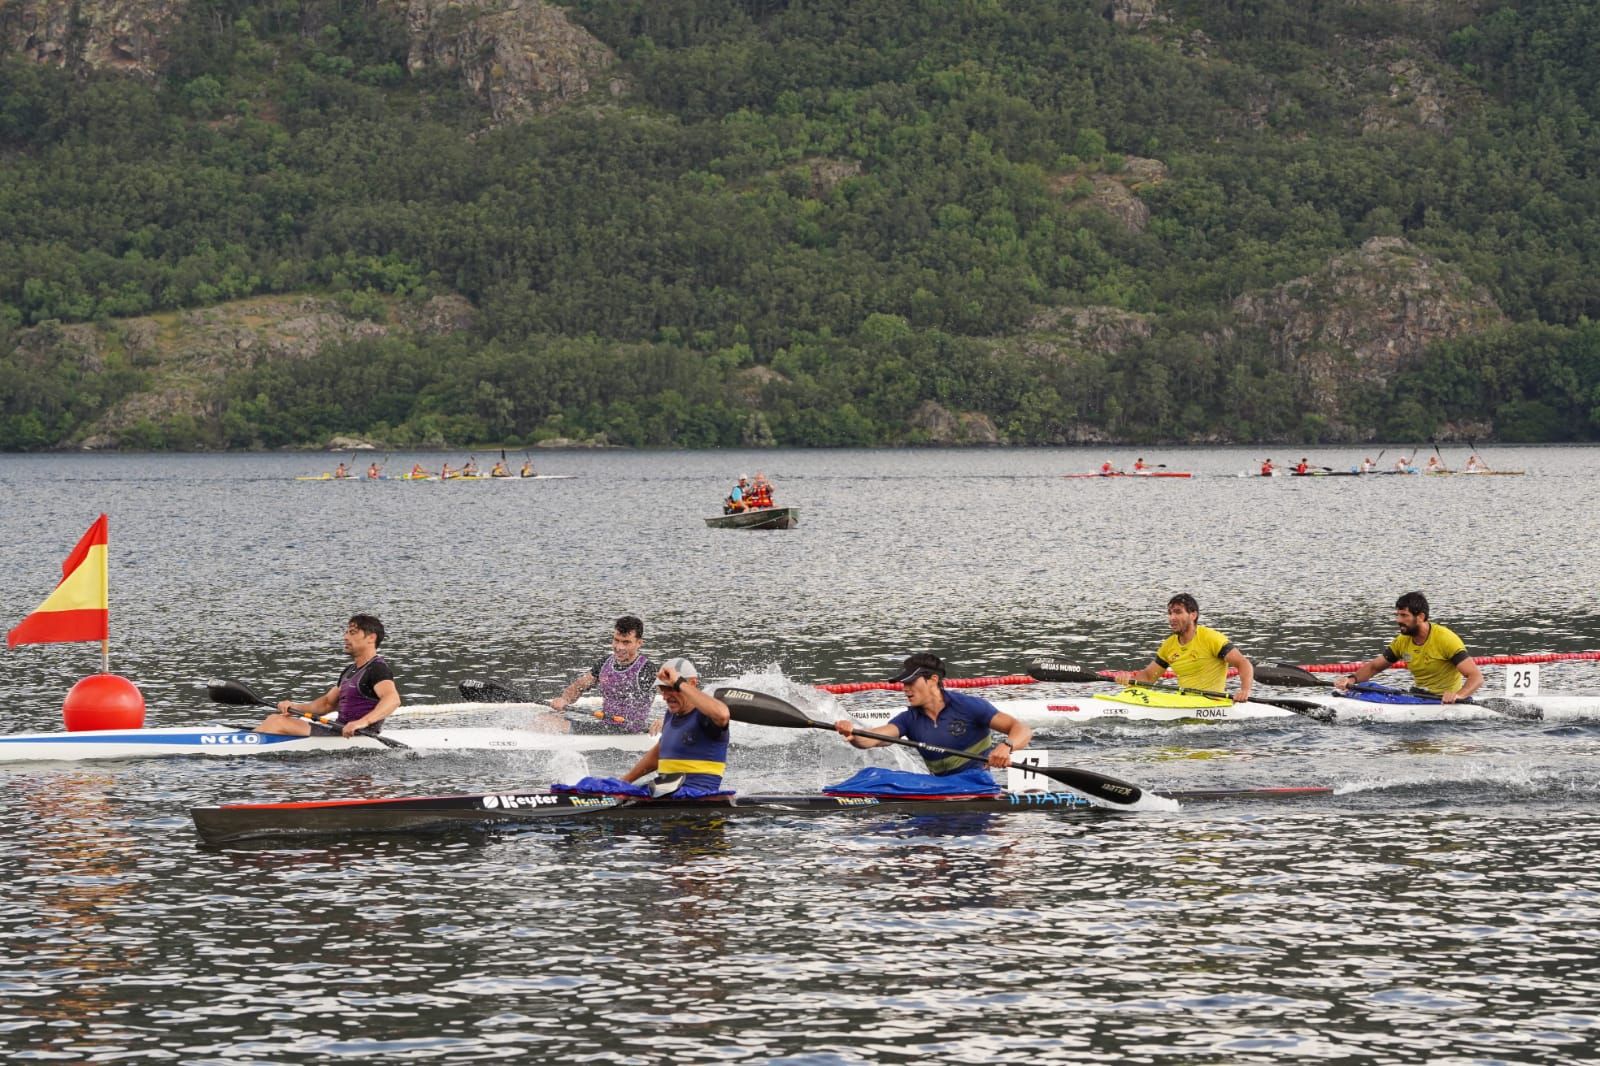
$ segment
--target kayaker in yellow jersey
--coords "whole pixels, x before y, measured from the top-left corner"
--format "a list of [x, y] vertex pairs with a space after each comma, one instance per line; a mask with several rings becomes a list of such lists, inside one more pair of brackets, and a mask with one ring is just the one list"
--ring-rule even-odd
[[1441, 702], [1447, 704], [1467, 699], [1480, 688], [1484, 680], [1482, 673], [1457, 634], [1443, 625], [1431, 622], [1427, 598], [1419, 591], [1405, 593], [1396, 600], [1394, 621], [1401, 632], [1381, 654], [1364, 663], [1352, 674], [1337, 680], [1334, 685], [1342, 691], [1372, 678], [1401, 661], [1409, 662], [1414, 685], [1440, 697]]
[[520, 477], [526, 478], [535, 477], [531, 459], [525, 461], [521, 468]]
[[1119, 672], [1113, 675], [1119, 682], [1155, 683], [1170, 667], [1181, 687], [1220, 693], [1225, 691], [1229, 665], [1239, 671], [1239, 690], [1232, 698], [1237, 702], [1249, 700], [1253, 685], [1253, 664], [1223, 633], [1198, 624], [1199, 605], [1190, 593], [1178, 593], [1169, 600], [1167, 614], [1171, 635], [1160, 645], [1154, 659], [1138, 672]]
[[512, 476], [508, 468], [503, 461], [497, 461], [492, 468], [489, 476], [497, 478], [504, 478]]

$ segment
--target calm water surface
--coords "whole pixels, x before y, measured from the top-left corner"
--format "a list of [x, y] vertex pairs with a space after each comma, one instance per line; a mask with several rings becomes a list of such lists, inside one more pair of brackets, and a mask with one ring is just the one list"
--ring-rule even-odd
[[[0, 768], [0, 1042], [8, 1061], [242, 1063], [417, 1061], [730, 1062], [1584, 1062], [1600, 1043], [1600, 722], [1320, 726], [1300, 720], [1235, 726], [1079, 728], [1039, 739], [1067, 761], [1157, 787], [1329, 784], [1338, 794], [1314, 801], [1195, 804], [1173, 814], [693, 819], [644, 826], [577, 823], [499, 835], [204, 849], [185, 813], [193, 803], [524, 788], [627, 768], [623, 753], [180, 761]], [[322, 456], [0, 456], [0, 622], [11, 626], [47, 594], [68, 548], [101, 510], [111, 515], [114, 667], [144, 689], [153, 725], [225, 720], [198, 687], [208, 676], [238, 676], [269, 697], [315, 695], [339, 669], [339, 630], [354, 610], [380, 613], [393, 635], [386, 648], [409, 702], [450, 702], [464, 677], [523, 680], [547, 696], [603, 653], [612, 617], [640, 613], [653, 655], [689, 654], [707, 674], [783, 688], [822, 714], [840, 707], [792, 684], [883, 677], [911, 649], [936, 649], [967, 675], [1010, 673], [1044, 650], [1099, 666], [1140, 666], [1163, 635], [1166, 596], [1188, 588], [1214, 624], [1259, 660], [1336, 661], [1370, 656], [1388, 639], [1394, 595], [1418, 587], [1478, 654], [1600, 649], [1600, 449], [1499, 449], [1488, 458], [1525, 478], [1236, 479], [1264, 456], [1247, 450], [1176, 450], [1146, 457], [1205, 475], [1188, 481], [1062, 480], [1109, 457], [1087, 450], [538, 454], [539, 468], [573, 480], [476, 484], [295, 482], [335, 463]], [[64, 689], [98, 663], [89, 644], [17, 648], [0, 655], [7, 731], [55, 729]], [[869, 760], [818, 732], [734, 752], [730, 784], [744, 791], [814, 789]], [[760, 468], [803, 516], [799, 530], [751, 534], [704, 528], [732, 477]], [[1547, 666], [1546, 691], [1600, 694], [1600, 664]], [[1313, 458], [1344, 467], [1360, 455], [1331, 449]], [[1039, 687], [995, 690], [1004, 696], [1087, 690]]]

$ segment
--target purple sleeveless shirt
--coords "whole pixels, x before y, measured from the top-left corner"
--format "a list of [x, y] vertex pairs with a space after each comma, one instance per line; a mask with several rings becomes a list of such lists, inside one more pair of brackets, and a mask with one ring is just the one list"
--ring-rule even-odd
[[381, 656], [375, 656], [359, 669], [354, 663], [345, 668], [339, 679], [338, 720], [343, 724], [363, 718], [380, 702], [376, 695], [370, 696], [362, 691], [362, 683], [376, 664], [382, 668], [370, 687], [375, 689], [377, 683], [382, 680], [392, 680], [392, 673]]
[[650, 713], [654, 695], [653, 683], [656, 670], [644, 655], [640, 654], [627, 669], [618, 669], [613, 656], [608, 656], [599, 667], [597, 677], [602, 699], [603, 712], [608, 716], [619, 716], [624, 719], [623, 728], [630, 732], [641, 733], [648, 730]]

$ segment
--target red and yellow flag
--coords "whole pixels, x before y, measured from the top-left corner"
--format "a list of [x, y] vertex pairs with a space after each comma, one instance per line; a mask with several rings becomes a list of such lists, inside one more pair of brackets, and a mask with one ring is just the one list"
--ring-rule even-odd
[[63, 563], [63, 577], [54, 590], [38, 608], [7, 634], [7, 645], [105, 640], [109, 635], [108, 568], [108, 519], [103, 513], [83, 536]]

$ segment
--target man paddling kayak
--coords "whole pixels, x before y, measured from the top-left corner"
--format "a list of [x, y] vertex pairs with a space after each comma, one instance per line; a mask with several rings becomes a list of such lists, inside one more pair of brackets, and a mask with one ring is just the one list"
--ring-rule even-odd
[[1181, 687], [1219, 693], [1225, 691], [1229, 665], [1237, 669], [1239, 676], [1239, 690], [1232, 698], [1237, 702], [1248, 701], [1253, 685], [1253, 664], [1223, 633], [1198, 624], [1199, 608], [1196, 598], [1188, 593], [1178, 593], [1168, 601], [1167, 616], [1171, 633], [1159, 647], [1153, 660], [1138, 672], [1119, 672], [1113, 675], [1119, 682], [1155, 683], [1170, 667]]
[[291, 717], [291, 712], [321, 716], [337, 709], [340, 733], [348, 739], [361, 729], [374, 733], [381, 731], [381, 722], [401, 706], [391, 667], [376, 653], [385, 636], [384, 626], [376, 616], [358, 613], [350, 618], [343, 635], [344, 650], [353, 660], [329, 690], [315, 700], [297, 704], [289, 700], [279, 701], [277, 713], [270, 715], [256, 727], [256, 732], [307, 737], [313, 732], [311, 723], [299, 717]]
[[1442, 703], [1448, 704], [1467, 699], [1480, 688], [1484, 680], [1481, 670], [1467, 651], [1461, 639], [1449, 628], [1431, 621], [1428, 600], [1419, 590], [1401, 595], [1395, 603], [1395, 621], [1400, 633], [1381, 654], [1364, 663], [1351, 675], [1338, 679], [1334, 686], [1341, 691], [1368, 680], [1403, 660], [1409, 663], [1414, 684], [1419, 688], [1438, 696]]
[[602, 716], [619, 730], [634, 733], [643, 733], [649, 729], [651, 705], [653, 700], [652, 681], [656, 671], [652, 663], [641, 652], [645, 624], [636, 616], [626, 615], [615, 620], [612, 636], [612, 652], [566, 687], [549, 705], [557, 711], [563, 711], [586, 690], [598, 684], [601, 690]]
[[[989, 700], [944, 689], [943, 682], [948, 673], [942, 659], [930, 653], [917, 653], [905, 659], [899, 672], [888, 681], [903, 684], [907, 708], [885, 724], [872, 727], [872, 732], [967, 752], [972, 755], [986, 755], [991, 768], [1009, 767], [1013, 755], [1027, 746], [1032, 737], [1031, 728], [999, 710]], [[973, 765], [970, 759], [923, 750], [928, 772], [939, 777], [963, 772]], [[884, 742], [855, 732], [857, 725], [849, 719], [838, 719], [834, 728], [856, 748], [884, 747]], [[992, 740], [991, 732], [1005, 734], [997, 743]]]
[[667, 660], [656, 675], [657, 687], [668, 708], [659, 739], [622, 778], [633, 783], [651, 772], [666, 777], [683, 774], [679, 788], [702, 793], [714, 793], [719, 790], [726, 767], [731, 713], [725, 703], [700, 689], [698, 670], [690, 660], [680, 657]]

